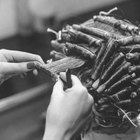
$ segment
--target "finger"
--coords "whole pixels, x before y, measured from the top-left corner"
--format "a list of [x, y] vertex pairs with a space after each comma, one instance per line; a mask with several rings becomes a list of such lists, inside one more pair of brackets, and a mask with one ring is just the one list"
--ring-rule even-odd
[[36, 77], [38, 75], [38, 71], [39, 70], [35, 69], [34, 68], [33, 73]]
[[56, 83], [55, 84], [53, 88], [53, 93], [52, 91], [51, 99], [57, 99], [57, 100], [63, 96], [64, 94], [63, 86], [63, 82], [59, 79], [61, 78], [58, 78]]
[[38, 55], [30, 53], [18, 51], [6, 50], [1, 50], [4, 55], [5, 55], [6, 59], [9, 59], [6, 61], [11, 62], [22, 62], [33, 61], [37, 61], [42, 64], [44, 64], [44, 63], [41, 57]]
[[[30, 65], [30, 67], [27, 65], [31, 64], [26, 62], [18, 63], [12, 63], [0, 62], [1, 67], [0, 72], [2, 74], [19, 74], [27, 72], [35, 68], [35, 64], [33, 68], [33, 66], [32, 64], [32, 68]], [[31, 63], [33, 64], [33, 62]]]
[[56, 93], [63, 93], [65, 91], [63, 90], [64, 86], [63, 83], [59, 77], [53, 88], [53, 91], [56, 91]]

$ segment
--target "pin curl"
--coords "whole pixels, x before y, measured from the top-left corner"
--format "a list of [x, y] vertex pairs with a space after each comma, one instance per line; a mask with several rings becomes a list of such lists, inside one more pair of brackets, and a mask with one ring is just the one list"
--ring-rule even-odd
[[108, 67], [105, 71], [103, 75], [101, 76], [100, 81], [101, 84], [108, 80], [108, 79], [113, 73], [118, 66], [121, 65], [121, 64], [123, 61], [125, 57], [126, 56], [122, 53], [118, 53], [120, 54], [116, 56], [110, 65], [109, 67], [108, 65]]
[[[128, 84], [129, 86], [131, 82], [136, 76], [134, 72], [132, 75], [127, 75], [129, 74], [126, 75], [121, 79], [106, 90], [106, 94], [111, 95], [112, 95], [116, 92], [123, 88], [128, 86]], [[99, 89], [96, 91], [100, 93], [100, 90]]]
[[48, 33], [52, 33], [55, 34], [57, 40], [60, 41], [62, 40], [62, 31], [60, 31], [56, 32], [55, 30], [48, 28], [47, 31]]
[[52, 33], [56, 35], [57, 38], [58, 34], [55, 30], [48, 28], [47, 31], [48, 33]]
[[140, 53], [136, 52], [134, 53], [127, 53], [126, 56], [126, 60], [132, 62], [134, 64], [140, 64]]
[[78, 45], [69, 43], [67, 41], [66, 46], [67, 50], [66, 51], [66, 55], [71, 55], [81, 57], [82, 55], [82, 58], [90, 60], [93, 60], [91, 61], [95, 60], [96, 55], [89, 50]]
[[116, 48], [115, 44], [116, 46], [114, 39], [110, 39], [112, 40], [109, 40], [107, 48], [108, 48], [105, 53], [102, 59], [99, 64], [96, 68], [96, 70], [91, 72], [91, 76], [92, 74], [91, 78], [95, 81], [99, 76], [102, 69], [103, 65], [107, 65], [105, 64], [110, 60], [110, 56], [113, 55], [114, 52]]
[[129, 45], [140, 44], [140, 36], [138, 35], [134, 36], [129, 36], [122, 39], [118, 39], [117, 41], [118, 45], [120, 45], [124, 46]]
[[102, 23], [104, 23], [116, 28], [116, 29], [121, 30], [124, 32], [127, 32], [131, 34], [135, 34], [139, 35], [139, 28], [136, 26], [132, 24], [126, 22], [122, 20], [115, 19], [114, 17], [107, 16], [97, 15], [99, 16], [94, 16], [93, 19], [94, 21], [98, 21]]
[[108, 12], [101, 11], [100, 10], [99, 15], [103, 16], [107, 16], [111, 14], [113, 12], [118, 10], [117, 6], [116, 8], [115, 6], [114, 8], [108, 11]]
[[129, 46], [131, 45], [125, 46], [120, 46], [120, 47], [118, 51], [126, 53], [132, 52], [130, 53], [135, 52], [139, 52], [140, 54], [140, 45], [138, 44], [134, 44], [136, 45], [133, 45]]
[[98, 28], [92, 27], [92, 28], [80, 25], [76, 25], [75, 23], [72, 27], [77, 30], [88, 34], [96, 36], [102, 39], [109, 40], [111, 38], [118, 39], [122, 37], [123, 36], [119, 35], [105, 31]]
[[102, 98], [97, 102], [100, 104], [109, 103], [110, 99], [115, 102], [118, 102], [122, 100], [128, 99], [131, 93], [132, 89], [132, 88], [133, 87], [129, 86], [125, 88], [120, 90], [120, 91], [117, 92], [110, 96], [109, 95], [109, 99], [107, 95], [107, 98], [106, 96]]
[[122, 79], [120, 78], [128, 73], [128, 68], [131, 64], [128, 62], [126, 63], [115, 72], [104, 84], [100, 85], [100, 86], [97, 90], [100, 92], [105, 90], [105, 89], [110, 87], [111, 86], [116, 82], [119, 80], [117, 79]]
[[95, 45], [100, 46], [100, 45], [102, 42], [103, 41], [92, 36], [86, 34], [79, 31], [73, 30], [75, 29], [70, 28], [68, 31], [70, 35], [75, 39], [73, 40], [78, 40], [76, 41], [81, 40], [82, 40], [89, 44], [89, 47]]
[[65, 47], [66, 49], [65, 43], [60, 43], [56, 40], [52, 40], [51, 43], [51, 45], [56, 51], [64, 53]]

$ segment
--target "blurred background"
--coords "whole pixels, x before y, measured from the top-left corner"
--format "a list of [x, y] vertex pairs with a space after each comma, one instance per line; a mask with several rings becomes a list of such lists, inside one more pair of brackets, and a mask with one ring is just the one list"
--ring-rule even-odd
[[[140, 0], [0, 0], [0, 49], [6, 49], [24, 51], [37, 54], [41, 56], [45, 62], [50, 58], [49, 53], [51, 49], [50, 42], [52, 38], [46, 31], [47, 27], [53, 29], [57, 31], [67, 24], [79, 23], [83, 22], [88, 19], [99, 13], [99, 11], [107, 11], [117, 6], [119, 9], [118, 14], [122, 17], [129, 20], [138, 25], [140, 21]], [[0, 139], [7, 140], [6, 135], [10, 134], [13, 135], [13, 140], [21, 140], [26, 138], [26, 140], [30, 139], [39, 140], [42, 135], [42, 131], [38, 131], [43, 125], [36, 125], [34, 117], [40, 115], [46, 108], [46, 104], [48, 104], [51, 91], [50, 87], [51, 85], [51, 80], [48, 76], [41, 73], [35, 77], [30, 71], [25, 78], [15, 77], [7, 81], [1, 85], [0, 90], [0, 96], [2, 103], [0, 100], [0, 114], [2, 111], [3, 119], [1, 116], [0, 123]], [[33, 126], [28, 131], [25, 129], [29, 124]], [[47, 90], [47, 97], [46, 101], [44, 98], [45, 90]], [[23, 119], [24, 126], [20, 121], [21, 124], [19, 124], [19, 118]], [[14, 105], [12, 109], [13, 102], [18, 102], [18, 103]], [[28, 106], [26, 103], [26, 98], [28, 101]], [[28, 132], [28, 137], [26, 134], [26, 130]], [[45, 88], [41, 85], [45, 84]], [[17, 113], [17, 117], [13, 116]], [[32, 131], [34, 127], [36, 131]], [[19, 134], [23, 138], [19, 138]], [[21, 106], [20, 102], [24, 103]], [[3, 128], [7, 129], [5, 132]], [[7, 109], [3, 109], [4, 106]], [[39, 111], [35, 110], [39, 108]], [[34, 133], [32, 135], [30, 131]], [[38, 123], [41, 124], [40, 120]], [[9, 122], [6, 121], [9, 120]], [[12, 138], [9, 139], [12, 140]]]

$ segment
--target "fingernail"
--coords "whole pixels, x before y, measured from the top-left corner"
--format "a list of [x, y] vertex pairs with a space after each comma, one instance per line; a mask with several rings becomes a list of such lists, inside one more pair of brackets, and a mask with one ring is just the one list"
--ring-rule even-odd
[[28, 63], [27, 64], [27, 69], [35, 69], [36, 67], [36, 66], [34, 62], [30, 62]]

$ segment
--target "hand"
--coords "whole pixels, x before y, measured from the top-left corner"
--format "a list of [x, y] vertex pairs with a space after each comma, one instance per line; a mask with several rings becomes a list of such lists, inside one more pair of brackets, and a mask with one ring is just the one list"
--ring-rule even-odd
[[[82, 85], [80, 81], [76, 76], [72, 75], [72, 84], [73, 84], [72, 88], [66, 89], [64, 92], [63, 88], [64, 86], [62, 81], [58, 78], [58, 80], [54, 86], [52, 94], [50, 103], [48, 107], [46, 118], [46, 127], [45, 131], [44, 140], [51, 140], [55, 139], [59, 140], [66, 139], [70, 139], [74, 136], [79, 132], [86, 122], [91, 112], [91, 108], [93, 103], [93, 99], [88, 93], [86, 88]], [[64, 73], [60, 75], [63, 75], [65, 78]]]
[[6, 80], [13, 76], [21, 74], [31, 70], [35, 69], [35, 67], [36, 63], [43, 64], [44, 64], [44, 63], [40, 56], [37, 55], [24, 52], [8, 50], [3, 49], [1, 50], [0, 51], [0, 84], [4, 82]]

